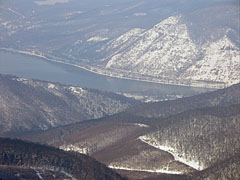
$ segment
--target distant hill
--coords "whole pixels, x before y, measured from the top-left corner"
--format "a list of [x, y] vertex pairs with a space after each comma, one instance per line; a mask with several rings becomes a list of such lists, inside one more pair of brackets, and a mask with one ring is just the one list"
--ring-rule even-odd
[[165, 117], [183, 112], [192, 109], [207, 107], [220, 106], [226, 106], [234, 104], [240, 104], [240, 85], [239, 83], [232, 86], [212, 92], [193, 96], [170, 101], [167, 101], [151, 103], [140, 104], [135, 106], [128, 109], [127, 112], [136, 115], [146, 117]]
[[14, 77], [12, 76], [0, 75], [0, 128], [1, 132], [0, 134], [8, 131], [18, 131], [38, 129], [47, 129], [51, 127], [55, 127], [61, 125], [66, 125], [71, 123], [78, 122], [95, 118], [99, 118], [104, 116], [113, 114], [124, 110], [130, 106], [137, 103], [137, 101], [114, 93], [101, 91], [92, 89], [84, 89], [79, 87], [62, 85], [58, 83], [53, 83], [44, 81], [30, 80]]
[[[140, 0], [123, 0], [113, 1], [99, 0], [95, 2], [91, 0], [82, 0], [60, 1], [64, 3], [44, 3], [33, 0], [22, 0], [20, 4], [18, 0], [12, 0], [0, 4], [1, 12], [0, 27], [0, 37], [1, 41], [0, 48], [7, 48], [43, 56], [76, 65], [80, 65], [94, 72], [113, 76], [138, 79], [157, 82], [189, 85], [193, 86], [222, 87], [231, 85], [239, 82], [239, 73], [240, 69], [239, 60], [239, 42], [240, 38], [239, 33], [240, 28], [239, 17], [239, 0]], [[22, 6], [27, 2], [28, 6]], [[66, 11], [61, 10], [66, 7]]]
[[[20, 140], [16, 140], [4, 138], [0, 138], [0, 179], [8, 180], [12, 178], [14, 173], [16, 173], [14, 179], [21, 179], [20, 177], [24, 178], [23, 174], [25, 174], [25, 179], [42, 179], [39, 177], [45, 177], [50, 176], [46, 179], [67, 179], [96, 180], [123, 180], [121, 176], [109, 169], [104, 165], [89, 157], [83, 154], [66, 152], [52, 147], [26, 142]], [[53, 178], [55, 175], [60, 176], [60, 178]]]

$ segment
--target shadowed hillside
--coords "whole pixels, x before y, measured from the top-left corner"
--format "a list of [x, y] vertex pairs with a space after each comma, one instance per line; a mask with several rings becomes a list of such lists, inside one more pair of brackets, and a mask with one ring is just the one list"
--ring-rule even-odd
[[[11, 168], [16, 166], [18, 168], [31, 168], [27, 174], [34, 170], [38, 172], [38, 171], [43, 173], [49, 171], [59, 173], [59, 172], [68, 176], [72, 179], [91, 180], [119, 180], [123, 179], [117, 174], [109, 169], [104, 165], [99, 163], [95, 160], [87, 156], [82, 154], [65, 152], [61, 150], [52, 147], [26, 142], [19, 140], [15, 140], [4, 138], [0, 138], [0, 165], [6, 165], [2, 167], [6, 169], [6, 166], [11, 166], [9, 171], [11, 172]], [[27, 171], [27, 169], [23, 171]], [[2, 170], [0, 174], [1, 175]]]

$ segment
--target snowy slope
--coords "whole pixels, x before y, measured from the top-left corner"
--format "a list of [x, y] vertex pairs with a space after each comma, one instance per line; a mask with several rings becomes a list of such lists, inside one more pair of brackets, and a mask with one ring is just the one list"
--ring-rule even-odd
[[211, 86], [215, 84], [220, 87], [226, 85], [230, 85], [239, 82], [240, 60], [239, 49], [226, 35], [215, 42], [210, 41], [202, 45], [196, 44], [190, 35], [187, 23], [182, 15], [178, 15], [174, 16], [171, 16], [148, 30], [138, 29], [134, 29], [124, 34], [118, 38], [109, 42], [101, 51], [105, 51], [110, 52], [107, 57], [102, 59], [101, 61], [105, 62], [105, 68], [114, 73], [114, 71], [121, 72], [128, 72], [129, 76], [138, 74], [141, 77], [151, 77], [153, 81], [164, 82], [176, 82], [187, 85], [198, 85], [203, 86], [203, 82], [207, 83]]
[[224, 82], [229, 85], [232, 84], [239, 82], [240, 72], [240, 52], [238, 47], [236, 47], [226, 36], [219, 40], [219, 41], [207, 44], [203, 47], [204, 55], [204, 57], [199, 61], [195, 64], [192, 65], [187, 71], [182, 74], [182, 78], [187, 78], [185, 79], [191, 78], [195, 80], [214, 81]]

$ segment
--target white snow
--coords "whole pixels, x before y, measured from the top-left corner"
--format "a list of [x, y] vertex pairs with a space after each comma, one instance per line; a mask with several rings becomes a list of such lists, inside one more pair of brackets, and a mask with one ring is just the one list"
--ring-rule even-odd
[[175, 160], [187, 165], [197, 170], [203, 170], [204, 168], [204, 167], [200, 165], [200, 163], [193, 160], [189, 161], [190, 160], [186, 159], [176, 152], [176, 150], [169, 146], [161, 145], [160, 145], [152, 139], [146, 136], [140, 136], [139, 139], [143, 142], [147, 144], [163, 151], [165, 151], [173, 155]]
[[63, 145], [59, 147], [61, 149], [67, 151], [71, 151], [78, 152], [84, 154], [88, 154], [88, 151], [86, 147], [82, 147], [76, 146], [72, 144], [68, 145]]
[[42, 176], [41, 175], [38, 170], [35, 169], [36, 174], [39, 178], [39, 179], [43, 180]]
[[177, 171], [173, 171], [165, 169], [158, 169], [154, 170], [144, 169], [137, 169], [125, 167], [116, 165], [112, 164], [114, 165], [109, 164], [111, 165], [108, 165], [109, 168], [123, 170], [132, 171], [147, 172], [158, 173], [173, 174], [182, 174], [182, 172]]
[[53, 172], [60, 172], [72, 180], [78, 180], [74, 177], [73, 176], [73, 175], [66, 172], [66, 171], [60, 169], [62, 168], [58, 167], [51, 166], [39, 167], [33, 167], [32, 165], [31, 169], [33, 169], [36, 173], [36, 174], [39, 178], [39, 179], [43, 180], [43, 178], [40, 173], [40, 172], [44, 172], [43, 173], [47, 170], [49, 171], [49, 170]]
[[[38, 126], [41, 130], [47, 130], [48, 128], [49, 127], [43, 124]], [[53, 121], [49, 120], [48, 122], [49, 122], [53, 127], [55, 123]]]
[[239, 76], [240, 68], [240, 51], [238, 47], [229, 40], [226, 36], [215, 42], [208, 42], [200, 46], [198, 45], [192, 40], [187, 27], [181, 15], [176, 15], [168, 18], [156, 25], [151, 29], [147, 30], [139, 29], [132, 29], [119, 37], [111, 41], [101, 49], [110, 52], [109, 55], [101, 60], [107, 62], [105, 68], [113, 75], [118, 74], [118, 77], [127, 77], [151, 80], [157, 82], [195, 86], [221, 88], [240, 82]]
[[72, 179], [70, 180], [78, 180], [75, 178], [70, 174], [62, 170], [60, 172], [67, 176], [68, 177]]
[[10, 8], [8, 8], [8, 10], [16, 15], [17, 15], [24, 19], [25, 18], [26, 18], [24, 15]]
[[83, 88], [70, 86], [69, 89], [74, 93], [81, 96], [86, 92]]
[[55, 85], [51, 83], [48, 83], [48, 88], [50, 89], [54, 89], [55, 87]]
[[165, 77], [167, 75], [172, 74], [174, 75], [179, 70], [185, 66], [192, 63], [192, 61], [197, 54], [198, 54], [198, 50], [196, 46], [192, 41], [188, 33], [186, 25], [182, 24], [180, 20], [181, 16], [174, 16], [167, 19], [158, 24], [151, 29], [147, 31], [138, 30], [130, 31], [114, 41], [110, 47], [115, 48], [121, 45], [119, 41], [125, 46], [131, 45], [131, 48], [123, 51], [114, 52], [106, 64], [106, 68], [119, 69], [123, 69], [140, 74]]
[[40, 5], [38, 6], [45, 5], [54, 5], [58, 3], [67, 3], [70, 1], [68, 0], [46, 0], [44, 1], [35, 1], [35, 4]]
[[194, 80], [212, 81], [225, 82], [226, 85], [229, 85], [234, 84], [240, 82], [240, 52], [238, 47], [236, 47], [226, 36], [216, 42], [210, 43], [205, 44], [204, 46], [205, 56], [199, 61], [188, 69], [182, 76], [182, 78], [190, 78]]
[[134, 125], [141, 127], [146, 127], [144, 128], [150, 127], [148, 125], [139, 123], [134, 123]]
[[94, 36], [96, 37], [92, 37], [87, 40], [87, 42], [99, 42], [104, 41], [109, 39], [105, 37]]
[[19, 81], [20, 82], [24, 82], [28, 80], [25, 78], [17, 78], [15, 80]]

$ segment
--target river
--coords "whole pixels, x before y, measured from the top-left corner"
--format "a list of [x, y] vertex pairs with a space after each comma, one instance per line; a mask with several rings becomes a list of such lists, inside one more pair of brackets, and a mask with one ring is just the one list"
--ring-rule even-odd
[[25, 78], [37, 79], [61, 83], [69, 85], [73, 85], [88, 88], [92, 88], [109, 91], [125, 93], [131, 93], [147, 95], [152, 96], [159, 96], [172, 94], [182, 96], [187, 96], [203, 92], [209, 91], [210, 89], [190, 87], [175, 85], [170, 85], [132, 80], [123, 79], [111, 77], [106, 76], [93, 73], [83, 69], [69, 65], [56, 62], [49, 61], [41, 57], [24, 54], [2, 50], [0, 50], [0, 74], [10, 74]]

